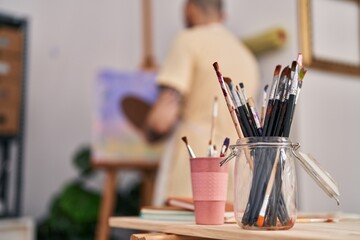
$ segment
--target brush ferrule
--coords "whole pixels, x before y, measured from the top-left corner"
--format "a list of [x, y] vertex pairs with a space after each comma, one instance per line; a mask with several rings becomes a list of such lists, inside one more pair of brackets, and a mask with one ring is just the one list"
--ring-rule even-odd
[[262, 106], [265, 107], [266, 107], [267, 99], [266, 93], [264, 93], [263, 97]]
[[296, 105], [300, 94], [301, 88], [298, 88], [297, 91], [296, 95], [295, 104]]
[[217, 117], [218, 113], [218, 104], [216, 100], [214, 103], [212, 116], [215, 117]]
[[269, 97], [269, 99], [274, 99], [276, 90], [278, 84], [279, 78], [278, 76], [275, 76], [273, 80], [273, 81], [270, 92]]
[[294, 76], [295, 77], [293, 77], [290, 90], [290, 94], [296, 95], [297, 94], [298, 84], [298, 74], [296, 70]]

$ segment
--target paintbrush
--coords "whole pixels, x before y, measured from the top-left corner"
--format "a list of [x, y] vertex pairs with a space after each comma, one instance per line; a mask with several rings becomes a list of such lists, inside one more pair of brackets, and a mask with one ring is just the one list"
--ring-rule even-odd
[[244, 85], [241, 81], [241, 83], [239, 83], [240, 90], [237, 85], [236, 88], [236, 89], [240, 97], [241, 102], [243, 110], [244, 113], [249, 124], [251, 131], [251, 135], [249, 136], [257, 136], [256, 128], [254, 125], [254, 121], [252, 118], [252, 114], [251, 114], [249, 106], [247, 102], [247, 97], [244, 89]]
[[297, 69], [295, 72], [290, 92], [289, 99], [287, 106], [288, 109], [285, 115], [284, 120], [284, 125], [283, 136], [285, 137], [289, 137], [293, 118], [295, 110], [296, 105], [299, 97], [303, 81], [303, 79], [306, 73], [306, 69], [302, 68], [301, 68], [298, 73], [296, 73]]
[[267, 90], [269, 85], [267, 83], [264, 88], [263, 95], [261, 111], [261, 124], [262, 128], [264, 126], [265, 114], [266, 107], [267, 101]]
[[253, 116], [253, 117], [258, 134], [258, 136], [261, 136], [262, 134], [262, 129], [263, 131], [261, 124], [258, 113], [255, 107], [255, 103], [252, 97], [249, 97], [248, 100], [249, 109], [251, 113]]
[[232, 85], [227, 84], [227, 81], [231, 78], [225, 77], [223, 77], [223, 81], [226, 83], [224, 85], [228, 94], [230, 97], [231, 101], [235, 107], [235, 112], [237, 117], [239, 118], [238, 113], [236, 107], [237, 103], [234, 95], [233, 94], [231, 88], [232, 90]]
[[246, 105], [247, 109], [248, 107], [249, 106], [245, 103], [247, 103], [247, 99], [248, 99], [245, 92], [244, 87], [244, 85], [241, 81], [239, 84], [241, 92], [240, 90], [240, 94], [242, 99], [243, 104]]
[[244, 128], [243, 124], [241, 122], [240, 114], [238, 109], [241, 105], [241, 102], [239, 94], [236, 91], [233, 84], [231, 78], [227, 77], [225, 77], [223, 78], [226, 84], [225, 85], [227, 88], [228, 92], [230, 95], [232, 100], [235, 107], [235, 112], [237, 116], [240, 126], [241, 129], [244, 136], [247, 136], [246, 131]]
[[[251, 125], [251, 123], [246, 106], [246, 101], [244, 104], [243, 100], [239, 100], [241, 105], [237, 108], [239, 115], [240, 119], [240, 123], [243, 129], [244, 136], [247, 137], [251, 137], [256, 136], [255, 132]], [[240, 91], [237, 85], [236, 88], [236, 93], [239, 97], [241, 99], [240, 92]]]
[[241, 82], [239, 85], [241, 90], [241, 93], [245, 102], [244, 101], [245, 107], [244, 111], [245, 111], [252, 130], [254, 136], [261, 136], [257, 130], [257, 128], [254, 117], [254, 114], [253, 114], [248, 102], [248, 98], [245, 91], [244, 85], [245, 84]]
[[276, 88], [279, 80], [279, 76], [281, 69], [281, 65], [277, 65], [274, 71], [273, 80], [271, 86], [271, 88], [269, 94], [269, 98], [267, 106], [265, 118], [263, 126], [263, 135], [264, 137], [267, 131], [268, 125], [268, 124], [270, 117], [272, 114], [273, 107], [275, 94]]
[[238, 91], [238, 86], [236, 86], [236, 90], [233, 86], [232, 81], [229, 77], [225, 77], [223, 78], [226, 84], [228, 91], [229, 92], [231, 96], [235, 107], [235, 111], [237, 115], [237, 117], [239, 121], [240, 127], [245, 137], [249, 136], [245, 127], [244, 126], [243, 118], [242, 120], [243, 113], [240, 113], [240, 111], [242, 112], [241, 108], [242, 104], [242, 100], [240, 99], [240, 95]]
[[286, 75], [280, 85], [281, 91], [280, 89], [281, 92], [278, 115], [276, 116], [274, 128], [272, 132], [272, 136], [281, 136], [282, 128], [283, 130], [284, 117], [286, 112], [287, 106], [287, 102], [289, 98], [289, 94], [292, 81], [291, 76], [291, 71], [286, 71]]
[[217, 75], [219, 83], [223, 93], [229, 111], [236, 130], [237, 134], [239, 138], [244, 138], [243, 132], [242, 131], [240, 127], [239, 121], [235, 111], [235, 107], [233, 102], [230, 97], [223, 79], [223, 77], [219, 70], [219, 66], [217, 62], [213, 63], [213, 66]]
[[224, 157], [225, 156], [228, 149], [230, 143], [230, 139], [227, 137], [226, 137], [223, 143], [220, 153], [220, 157]]
[[286, 80], [289, 75], [290, 71], [290, 70], [289, 66], [287, 66], [282, 70], [281, 74], [280, 79], [277, 83], [273, 105], [273, 108], [270, 116], [269, 119], [268, 125], [265, 133], [265, 136], [272, 136], [275, 126], [277, 118], [278, 118], [280, 101], [281, 96], [284, 90], [284, 87], [287, 81]]
[[298, 86], [298, 73], [297, 69], [298, 67], [298, 63], [295, 61], [293, 61], [291, 71], [292, 78], [291, 83], [289, 94], [289, 98], [287, 104], [287, 110], [284, 117], [284, 125], [283, 136], [288, 137], [289, 137], [290, 129], [291, 125], [290, 120], [294, 110], [295, 100], [296, 102], [296, 97]]
[[216, 126], [215, 128], [216, 122], [216, 121], [218, 113], [218, 100], [216, 96], [214, 99], [212, 115], [211, 126], [211, 130], [209, 143], [208, 156], [210, 156], [210, 157], [214, 155], [214, 145], [213, 147], [215, 132]]
[[236, 93], [235, 94], [235, 90], [233, 86], [231, 78], [227, 77], [223, 77], [224, 80], [226, 84], [228, 91], [231, 96], [232, 99], [235, 106], [236, 107], [240, 105], [240, 100]]
[[190, 158], [194, 158], [196, 157], [192, 149], [188, 143], [187, 137], [185, 136], [183, 137], [182, 138], [183, 142], [185, 143], [189, 154]]

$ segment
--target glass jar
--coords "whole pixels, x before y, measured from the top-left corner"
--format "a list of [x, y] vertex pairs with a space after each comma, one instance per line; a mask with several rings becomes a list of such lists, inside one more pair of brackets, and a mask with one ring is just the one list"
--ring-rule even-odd
[[235, 184], [234, 207], [235, 217], [238, 225], [245, 229], [263, 229], [272, 230], [289, 229], [294, 225], [297, 213], [297, 188], [295, 164], [295, 157], [293, 149], [297, 146], [292, 144], [289, 138], [279, 137], [254, 137], [250, 138], [239, 139], [236, 145], [231, 145], [232, 154], [236, 156], [235, 173]]

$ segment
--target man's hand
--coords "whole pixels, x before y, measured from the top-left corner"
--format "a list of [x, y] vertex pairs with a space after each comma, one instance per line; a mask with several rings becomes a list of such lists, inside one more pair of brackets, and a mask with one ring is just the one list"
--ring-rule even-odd
[[146, 138], [150, 141], [156, 141], [170, 133], [176, 124], [178, 120], [180, 114], [181, 102], [181, 96], [176, 90], [169, 88], [163, 88], [156, 102], [150, 112], [145, 122], [145, 130]]

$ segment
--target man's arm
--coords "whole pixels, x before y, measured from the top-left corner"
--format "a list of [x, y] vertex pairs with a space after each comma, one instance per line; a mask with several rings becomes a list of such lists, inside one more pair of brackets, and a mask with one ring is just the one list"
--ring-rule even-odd
[[160, 94], [158, 98], [150, 112], [147, 117], [144, 128], [146, 137], [148, 141], [153, 142], [161, 139], [169, 134], [174, 128], [180, 116], [181, 106], [181, 101], [182, 97], [178, 91], [172, 88], [168, 87], [162, 87]]

